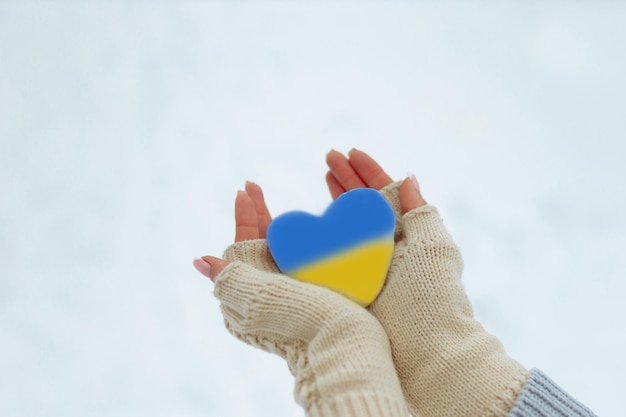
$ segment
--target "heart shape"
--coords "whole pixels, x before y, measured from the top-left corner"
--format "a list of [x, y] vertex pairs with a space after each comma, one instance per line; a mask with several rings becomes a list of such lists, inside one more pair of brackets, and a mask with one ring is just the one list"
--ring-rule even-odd
[[344, 193], [335, 200], [320, 217], [301, 211], [287, 212], [275, 218], [270, 224], [267, 231], [267, 241], [271, 255], [282, 272], [301, 281], [327, 287], [344, 295], [363, 306], [370, 305], [382, 289], [391, 260], [394, 248], [395, 215], [391, 206], [378, 191], [368, 188], [357, 188]]

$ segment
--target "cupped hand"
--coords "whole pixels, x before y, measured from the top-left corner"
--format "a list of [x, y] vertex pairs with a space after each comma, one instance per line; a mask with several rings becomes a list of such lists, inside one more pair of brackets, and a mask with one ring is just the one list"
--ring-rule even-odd
[[[258, 239], [264, 239], [266, 236], [267, 229], [272, 219], [264, 199], [263, 191], [260, 186], [252, 182], [247, 182], [244, 190], [238, 191], [235, 201], [235, 221], [236, 225], [235, 238], [235, 242]], [[228, 262], [220, 258], [212, 256], [203, 256], [194, 260], [193, 264], [198, 271], [209, 278], [214, 281], [217, 276], [228, 264]]]
[[[329, 170], [326, 176], [326, 181], [333, 199], [350, 189], [367, 187], [379, 190], [393, 183], [392, 178], [381, 168], [379, 164], [366, 153], [352, 148], [347, 157], [335, 150], [331, 150], [327, 155], [326, 160]], [[261, 187], [252, 182], [247, 182], [244, 190], [238, 192], [235, 202], [235, 221], [236, 225], [235, 242], [265, 238], [267, 230], [272, 218], [266, 205]], [[427, 204], [421, 195], [418, 183], [413, 175], [403, 181], [399, 190], [399, 194], [402, 213]], [[216, 276], [227, 266], [228, 262], [218, 257], [210, 256], [203, 256], [194, 260], [193, 264], [197, 270], [214, 281]]]
[[[326, 175], [326, 181], [331, 194], [334, 200], [348, 190], [365, 187], [380, 190], [393, 183], [392, 179], [373, 158], [363, 151], [352, 148], [347, 157], [338, 151], [332, 150], [326, 155], [326, 160], [329, 170]], [[413, 175], [404, 180], [400, 187], [399, 194], [403, 214], [413, 209], [427, 204], [421, 195], [419, 185], [416, 179]]]

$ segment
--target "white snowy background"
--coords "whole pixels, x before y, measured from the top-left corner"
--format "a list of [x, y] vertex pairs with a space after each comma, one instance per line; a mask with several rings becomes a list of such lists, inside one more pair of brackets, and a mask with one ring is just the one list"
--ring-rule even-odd
[[273, 214], [295, 209], [321, 212], [331, 201], [324, 182], [326, 151], [357, 147], [371, 153], [396, 179], [414, 171], [429, 202], [438, 206], [465, 259], [465, 283], [480, 320], [503, 341], [509, 353], [528, 367], [539, 367], [600, 416], [622, 416], [626, 369], [626, 185], [626, 78], [626, 4], [622, 2], [229, 2], [38, 2], [1, 0], [0, 5], [0, 415], [8, 417], [86, 416], [303, 416], [292, 396], [292, 379], [282, 359], [242, 344], [225, 331], [210, 281], [192, 269], [192, 258], [206, 254], [220, 255], [234, 236], [233, 200], [248, 178], [262, 185]]

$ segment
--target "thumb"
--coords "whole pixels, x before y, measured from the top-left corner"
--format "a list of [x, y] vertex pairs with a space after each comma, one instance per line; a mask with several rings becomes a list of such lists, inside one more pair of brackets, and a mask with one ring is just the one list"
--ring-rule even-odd
[[216, 277], [228, 264], [228, 262], [219, 258], [211, 256], [203, 256], [203, 257], [194, 259], [193, 264], [196, 269], [202, 274], [209, 278], [214, 282]]
[[401, 185], [399, 191], [399, 195], [402, 212], [404, 214], [413, 209], [426, 205], [427, 203], [421, 195], [420, 190], [419, 184], [416, 179], [414, 175], [412, 175], [405, 179]]

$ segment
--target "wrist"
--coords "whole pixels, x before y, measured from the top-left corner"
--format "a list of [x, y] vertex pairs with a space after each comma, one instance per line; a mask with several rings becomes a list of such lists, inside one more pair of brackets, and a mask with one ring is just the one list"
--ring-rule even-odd
[[388, 338], [380, 323], [365, 309], [352, 305], [359, 310], [350, 316], [336, 317], [328, 322], [309, 344], [305, 361], [300, 361], [302, 367], [297, 370], [296, 389], [296, 399], [308, 411], [307, 415], [318, 417], [370, 416], [407, 417], [408, 410], [394, 365]]
[[513, 406], [529, 374], [523, 366], [508, 356], [498, 339], [486, 332], [476, 320], [464, 321], [458, 326], [465, 326], [465, 330], [453, 332], [445, 331], [434, 333], [428, 336], [429, 343], [420, 346], [411, 353], [417, 360], [406, 362], [397, 365], [399, 374], [410, 402], [421, 416], [428, 417], [454, 416], [461, 415], [471, 417], [490, 417], [494, 416], [505, 417]]
[[316, 401], [312, 403], [307, 413], [308, 417], [387, 417], [407, 417], [409, 413], [401, 392], [389, 394], [388, 392], [377, 389], [371, 389], [333, 397], [329, 399]]

